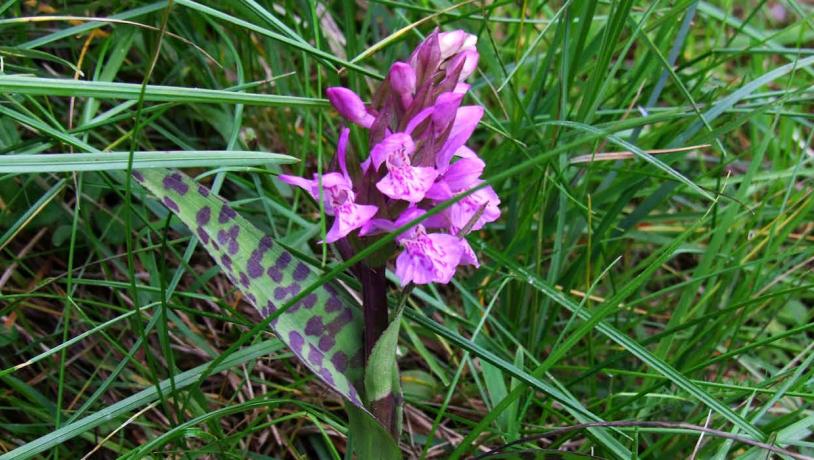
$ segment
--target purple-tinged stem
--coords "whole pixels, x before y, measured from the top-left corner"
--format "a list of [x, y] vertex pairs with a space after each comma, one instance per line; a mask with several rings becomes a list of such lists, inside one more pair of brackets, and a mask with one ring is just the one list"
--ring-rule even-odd
[[[387, 299], [387, 283], [384, 267], [372, 267], [360, 264], [358, 268], [359, 277], [362, 287], [362, 293], [364, 324], [364, 356], [365, 368], [367, 369], [369, 358], [374, 346], [389, 324], [389, 319]], [[386, 397], [372, 402], [369, 408], [373, 414], [388, 430], [398, 440], [396, 413], [397, 409], [395, 397], [392, 393]]]

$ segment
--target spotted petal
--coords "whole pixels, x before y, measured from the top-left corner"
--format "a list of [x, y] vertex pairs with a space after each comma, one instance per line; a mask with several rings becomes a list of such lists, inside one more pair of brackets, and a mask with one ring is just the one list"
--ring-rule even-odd
[[396, 261], [396, 275], [403, 287], [411, 282], [415, 284], [426, 284], [434, 282], [445, 284], [449, 282], [454, 274], [463, 254], [464, 248], [459, 238], [453, 235], [437, 233], [429, 234], [418, 231], [416, 235], [410, 239], [402, 240], [402, 244], [405, 248]]
[[378, 210], [377, 206], [369, 205], [361, 205], [353, 203], [349, 203], [339, 206], [335, 210], [335, 218], [331, 229], [326, 235], [326, 243], [332, 243], [346, 236], [351, 232], [363, 226], [374, 217]]
[[377, 189], [390, 198], [404, 200], [414, 204], [424, 199], [426, 193], [432, 186], [438, 174], [434, 167], [421, 167], [403, 166], [401, 167], [391, 167], [387, 175], [376, 184]]

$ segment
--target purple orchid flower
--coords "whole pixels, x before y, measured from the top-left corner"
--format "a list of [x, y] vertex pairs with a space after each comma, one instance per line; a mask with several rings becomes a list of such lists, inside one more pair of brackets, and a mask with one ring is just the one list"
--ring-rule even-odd
[[[478, 266], [477, 257], [465, 238], [466, 233], [479, 230], [500, 217], [500, 200], [491, 186], [484, 187], [481, 177], [486, 164], [466, 145], [483, 115], [483, 108], [477, 105], [465, 106], [460, 105], [471, 86], [463, 81], [474, 73], [478, 62], [477, 37], [460, 30], [448, 32], [433, 32], [419, 45], [406, 62], [395, 62], [368, 106], [354, 91], [341, 87], [328, 88], [327, 97], [339, 114], [349, 122], [368, 130], [369, 155], [353, 157], [360, 170], [351, 175], [346, 168], [349, 129], [343, 129], [340, 136], [337, 159], [340, 171], [327, 172], [321, 176], [322, 196], [326, 213], [336, 218], [326, 237], [327, 243], [346, 239], [345, 248], [364, 244], [364, 239], [385, 232], [392, 232], [422, 215], [441, 202], [465, 195], [443, 211], [424, 220], [395, 237], [399, 252], [395, 259], [395, 273], [402, 284], [448, 283], [460, 265]], [[282, 181], [304, 188], [314, 199], [319, 200], [320, 177], [311, 179], [280, 175]], [[389, 259], [390, 253], [375, 258], [379, 261]], [[347, 239], [355, 230], [357, 238]]]
[[[378, 207], [371, 205], [361, 205], [355, 203], [356, 196], [353, 190], [353, 184], [347, 170], [345, 159], [349, 135], [349, 131], [346, 127], [340, 135], [337, 155], [342, 173], [334, 172], [323, 174], [321, 178], [321, 185], [324, 199], [325, 213], [336, 217], [334, 223], [326, 235], [325, 242], [332, 243], [345, 237], [351, 232], [361, 227], [373, 218], [378, 211]], [[280, 175], [280, 180], [290, 185], [294, 185], [302, 188], [318, 201], [320, 194], [320, 177], [315, 174], [314, 179], [310, 180], [296, 176]]]
[[415, 145], [410, 135], [405, 133], [394, 133], [375, 146], [371, 152], [371, 158], [374, 166], [377, 170], [384, 162], [389, 173], [377, 183], [376, 187], [384, 194], [393, 199], [401, 199], [411, 203], [416, 203], [421, 201], [426, 193], [432, 186], [438, 173], [434, 167], [415, 167], [411, 165], [411, 158], [415, 150]]
[[[412, 282], [418, 284], [427, 284], [433, 282], [446, 284], [451, 280], [462, 261], [465, 252], [475, 255], [464, 238], [446, 233], [428, 233], [424, 225], [417, 224], [397, 237], [396, 241], [404, 249], [397, 258], [395, 264], [396, 268], [395, 272], [403, 287]], [[397, 228], [423, 215], [426, 211], [416, 208], [408, 208], [393, 225]]]

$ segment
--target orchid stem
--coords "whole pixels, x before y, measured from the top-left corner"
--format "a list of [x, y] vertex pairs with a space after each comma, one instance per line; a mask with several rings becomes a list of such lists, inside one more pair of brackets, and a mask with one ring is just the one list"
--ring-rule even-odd
[[[371, 267], [367, 265], [360, 265], [358, 273], [362, 288], [362, 293], [364, 324], [364, 360], [366, 369], [373, 348], [389, 324], [389, 316], [387, 300], [387, 283], [384, 267]], [[369, 408], [375, 417], [398, 439], [396, 413], [397, 409], [395, 397], [391, 393], [389, 397], [372, 402]]]

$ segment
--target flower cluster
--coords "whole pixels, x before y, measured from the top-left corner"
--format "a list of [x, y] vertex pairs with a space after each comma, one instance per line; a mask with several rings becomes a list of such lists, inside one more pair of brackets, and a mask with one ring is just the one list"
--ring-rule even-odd
[[[476, 36], [460, 31], [433, 32], [414, 51], [407, 62], [395, 62], [368, 106], [354, 91], [341, 87], [327, 89], [328, 99], [342, 117], [352, 123], [368, 130], [370, 154], [363, 162], [348, 154], [349, 130], [345, 127], [340, 134], [335, 164], [338, 170], [308, 179], [294, 176], [279, 176], [284, 182], [303, 188], [315, 199], [323, 201], [326, 214], [335, 218], [325, 242], [333, 242], [347, 238], [359, 239], [394, 230], [414, 220], [436, 205], [480, 185], [484, 162], [465, 144], [483, 115], [483, 107], [460, 105], [470, 86], [463, 81], [473, 73], [477, 65]], [[490, 186], [480, 188], [398, 236], [395, 240], [402, 249], [396, 260], [396, 273], [402, 284], [448, 283], [459, 265], [478, 265], [477, 258], [464, 237], [466, 233], [479, 229], [500, 217], [499, 198]]]

